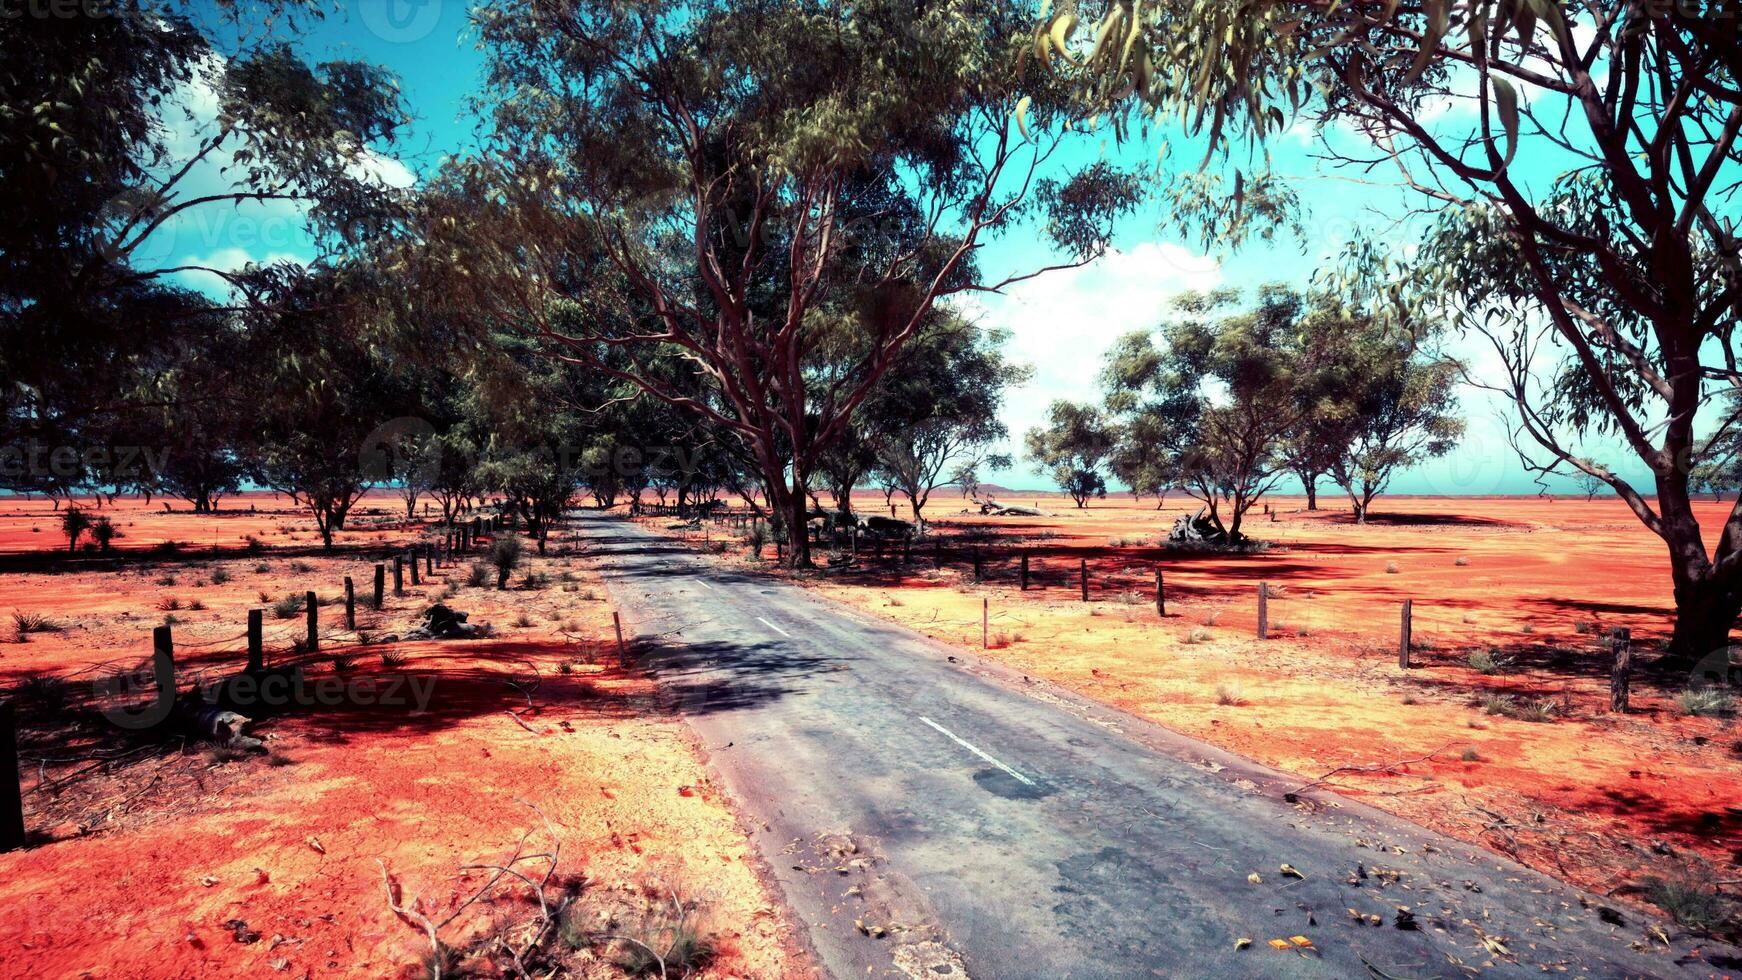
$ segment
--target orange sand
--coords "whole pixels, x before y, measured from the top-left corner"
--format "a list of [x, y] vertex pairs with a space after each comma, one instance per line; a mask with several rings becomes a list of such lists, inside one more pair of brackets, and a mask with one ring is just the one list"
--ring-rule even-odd
[[[534, 803], [550, 820], [563, 847], [555, 882], [580, 886], [580, 914], [593, 928], [627, 929], [674, 888], [716, 936], [720, 953], [701, 976], [805, 976], [791, 932], [759, 878], [749, 844], [701, 764], [689, 730], [663, 710], [655, 683], [618, 665], [604, 591], [585, 560], [554, 556], [528, 564], [549, 582], [503, 592], [464, 585], [469, 562], [437, 571], [457, 590], [450, 603], [499, 629], [493, 640], [358, 645], [338, 605], [322, 607], [323, 648], [302, 658], [311, 677], [434, 679], [429, 711], [350, 707], [284, 715], [256, 726], [283, 767], [256, 757], [221, 762], [194, 745], [183, 751], [149, 752], [79, 775], [86, 763], [34, 764], [42, 757], [86, 756], [109, 748], [100, 738], [61, 745], [32, 704], [21, 706], [27, 825], [47, 842], [0, 857], [0, 976], [394, 976], [415, 968], [429, 948], [421, 933], [388, 911], [380, 861], [424, 911], [439, 919], [484, 884], [486, 873], [459, 867], [504, 860], [527, 830], [531, 852], [548, 848]], [[83, 706], [104, 666], [132, 667], [150, 651], [150, 627], [172, 614], [180, 665], [225, 674], [239, 666], [246, 610], [310, 588], [335, 597], [347, 573], [366, 594], [377, 552], [320, 557], [310, 521], [281, 503], [272, 513], [244, 512], [214, 517], [153, 513], [130, 501], [119, 508], [130, 549], [169, 539], [227, 549], [220, 560], [195, 553], [107, 568], [108, 558], [82, 557], [0, 575], [0, 609], [48, 614], [66, 629], [0, 645], [0, 686], [39, 672], [67, 677], [70, 702]], [[527, 889], [518, 886], [476, 906], [441, 934], [447, 944], [461, 947], [499, 923], [527, 921]], [[443, 586], [438, 578], [390, 599], [381, 612], [359, 608], [359, 630], [377, 635], [406, 632]], [[48, 505], [12, 503], [0, 513], [0, 548], [59, 538]], [[283, 663], [304, 619], [276, 620], [267, 612], [268, 659]], [[620, 976], [591, 948], [569, 959], [576, 976]], [[344, 534], [347, 547], [413, 540], [420, 530]], [[264, 539], [264, 554], [238, 556], [244, 533]], [[342, 673], [331, 659], [337, 653], [355, 658]], [[381, 662], [388, 649], [406, 658], [399, 666]], [[398, 514], [390, 497], [368, 504]]]

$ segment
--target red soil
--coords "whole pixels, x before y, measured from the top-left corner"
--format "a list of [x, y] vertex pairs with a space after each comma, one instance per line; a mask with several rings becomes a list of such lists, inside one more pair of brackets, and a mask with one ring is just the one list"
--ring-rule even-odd
[[[655, 683], [618, 665], [604, 591], [584, 560], [553, 556], [528, 563], [549, 582], [505, 591], [465, 586], [468, 561], [358, 617], [362, 632], [404, 634], [447, 581], [457, 592], [448, 602], [497, 627], [493, 640], [362, 644], [343, 625], [343, 606], [324, 606], [322, 650], [302, 657], [310, 676], [381, 686], [396, 678], [432, 683], [428, 710], [350, 706], [283, 715], [257, 725], [280, 766], [259, 757], [225, 761], [194, 746], [132, 754], [104, 766], [59, 760], [119, 750], [101, 725], [68, 730], [28, 699], [20, 710], [27, 826], [44, 843], [0, 857], [0, 976], [393, 976], [414, 968], [429, 947], [419, 930], [388, 911], [382, 863], [410, 900], [438, 919], [483, 885], [487, 874], [461, 865], [499, 862], [529, 830], [529, 851], [547, 849], [540, 810], [563, 845], [556, 881], [580, 886], [580, 913], [594, 929], [631, 930], [649, 908], [664, 911], [674, 888], [715, 936], [719, 954], [701, 976], [804, 976], [788, 927], [758, 877], [748, 842], [703, 768], [687, 728], [663, 711]], [[131, 501], [116, 509], [130, 550], [168, 539], [202, 547], [158, 560], [52, 557], [35, 570], [0, 575], [0, 609], [46, 614], [64, 628], [0, 646], [0, 686], [40, 672], [64, 678], [74, 707], [84, 707], [101, 672], [142, 662], [168, 596], [176, 597], [178, 665], [222, 675], [239, 667], [245, 611], [308, 588], [332, 597], [348, 573], [365, 592], [377, 554], [318, 555], [310, 521], [288, 508], [250, 515], [244, 512], [214, 517], [155, 513]], [[453, 947], [528, 914], [527, 889], [518, 887], [477, 905], [441, 935]], [[60, 536], [48, 505], [13, 503], [0, 518], [0, 545], [50, 544]], [[268, 659], [281, 664], [303, 618], [275, 620], [267, 613]], [[597, 946], [571, 955], [573, 976], [621, 976]], [[413, 540], [413, 528], [345, 533], [344, 546]], [[263, 539], [264, 553], [238, 556], [247, 533]], [[344, 671], [331, 661], [335, 654], [355, 658]]]

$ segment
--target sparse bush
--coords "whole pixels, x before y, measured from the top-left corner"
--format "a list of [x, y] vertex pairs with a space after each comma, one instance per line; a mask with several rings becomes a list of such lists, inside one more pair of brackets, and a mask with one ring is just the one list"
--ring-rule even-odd
[[1573, 623], [1574, 632], [1581, 635], [1587, 635], [1594, 634], [1598, 628], [1598, 623], [1588, 620], [1578, 620]]
[[1654, 878], [1644, 880], [1644, 897], [1662, 910], [1676, 923], [1692, 932], [1709, 935], [1722, 931], [1735, 921], [1735, 905], [1724, 896], [1718, 893], [1716, 887], [1706, 882], [1678, 879]]
[[467, 585], [474, 587], [483, 587], [489, 582], [490, 570], [489, 565], [478, 563], [471, 566], [468, 574]]
[[160, 610], [167, 610], [172, 611], [182, 609], [182, 602], [176, 596], [165, 596], [160, 598], [156, 604], [156, 608]]
[[267, 764], [272, 767], [288, 767], [296, 764], [296, 759], [277, 751], [271, 751], [266, 755], [265, 760]]
[[1213, 627], [1217, 626], [1222, 615], [1222, 610], [1217, 610], [1211, 612], [1205, 616], [1204, 624], [1209, 627]]
[[25, 641], [29, 634], [38, 633], [60, 633], [65, 628], [59, 623], [40, 613], [15, 611], [12, 617], [15, 632], [20, 643]]
[[186, 608], [192, 611], [202, 611], [206, 609], [204, 602], [200, 598], [195, 598], [188, 601]]
[[1511, 666], [1512, 662], [1510, 658], [1489, 650], [1479, 650], [1469, 653], [1467, 660], [1469, 667], [1485, 675], [1494, 675], [1506, 672]]
[[1227, 706], [1240, 706], [1246, 703], [1242, 690], [1238, 685], [1229, 683], [1222, 683], [1217, 685], [1216, 692], [1217, 704]]
[[497, 578], [497, 588], [501, 590], [506, 589], [509, 578], [522, 562], [522, 546], [519, 538], [509, 535], [494, 541], [488, 558], [489, 564], [495, 567]]
[[167, 613], [162, 617], [161, 624], [167, 626], [173, 626], [178, 624], [182, 621], [172, 613]]
[[522, 581], [522, 588], [529, 590], [536, 590], [544, 588], [548, 585], [549, 580], [548, 576], [540, 572], [529, 572]]
[[290, 569], [293, 573], [300, 574], [308, 574], [315, 571], [314, 566], [306, 561], [297, 560], [290, 562]]
[[1514, 710], [1512, 716], [1518, 720], [1533, 723], [1545, 723], [1552, 722], [1559, 712], [1559, 705], [1552, 699], [1545, 698], [1526, 701], [1517, 705]]
[[1190, 631], [1182, 642], [1193, 645], [1209, 641], [1212, 636], [1209, 630], [1201, 628], [1197, 628]]
[[233, 744], [228, 742], [208, 747], [204, 754], [209, 766], [217, 766], [245, 760], [250, 755], [249, 751]]
[[173, 587], [180, 583], [178, 579], [175, 575], [164, 575], [154, 580], [154, 584], [160, 587]]
[[758, 520], [751, 523], [743, 535], [744, 542], [752, 557], [760, 559], [763, 550], [771, 539], [767, 525], [762, 521]]
[[512, 625], [518, 628], [529, 628], [535, 625], [534, 620], [526, 612], [520, 612], [512, 621]]
[[407, 662], [407, 658], [402, 652], [394, 650], [391, 650], [381, 653], [380, 658], [381, 663], [384, 667], [395, 668], [402, 666]]
[[1678, 708], [1684, 715], [1706, 717], [1720, 717], [1732, 715], [1736, 712], [1736, 701], [1727, 691], [1713, 687], [1699, 687], [1686, 689], [1677, 695], [1675, 701]]
[[1463, 567], [1469, 565], [1469, 558], [1466, 556], [1459, 556], [1455, 559], [1454, 564], [1459, 567]]
[[79, 539], [92, 527], [93, 521], [84, 510], [76, 506], [70, 506], [62, 513], [60, 522], [62, 533], [68, 538], [68, 551], [76, 551]]
[[992, 635], [989, 642], [989, 647], [993, 649], [1003, 649], [1012, 645], [1013, 641], [1011, 634], [1004, 632], [999, 632]]
[[231, 577], [227, 570], [221, 567], [217, 567], [212, 569], [210, 576], [210, 580], [213, 585], [223, 585], [230, 581]]
[[279, 619], [290, 619], [303, 612], [305, 605], [305, 596], [292, 594], [275, 601], [272, 606], [273, 615]]
[[1399, 563], [1393, 561], [1387, 563], [1384, 570], [1386, 574], [1398, 574], [1402, 571]]
[[254, 567], [254, 571], [258, 574], [268, 574], [273, 570], [269, 563], [261, 562]]
[[1466, 762], [1478, 762], [1483, 760], [1480, 754], [1474, 747], [1466, 747], [1462, 752], [1460, 758]]
[[107, 515], [98, 517], [91, 525], [90, 532], [100, 552], [108, 552], [114, 539], [121, 536], [119, 531]]
[[1506, 717], [1510, 717], [1516, 709], [1516, 700], [1510, 696], [1498, 694], [1489, 694], [1482, 697], [1480, 704], [1482, 710], [1485, 714]]
[[343, 673], [352, 670], [355, 666], [355, 659], [352, 655], [346, 654], [335, 654], [330, 659], [330, 663], [334, 671]]

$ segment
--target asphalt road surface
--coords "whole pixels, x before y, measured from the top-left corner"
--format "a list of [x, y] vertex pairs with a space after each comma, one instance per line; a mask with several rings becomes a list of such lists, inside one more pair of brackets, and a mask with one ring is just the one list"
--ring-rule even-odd
[[1649, 921], [1496, 856], [1324, 792], [1285, 799], [1301, 782], [780, 582], [714, 568], [681, 546], [622, 520], [588, 513], [578, 523], [589, 550], [607, 555], [606, 581], [640, 650], [693, 726], [819, 961], [834, 977], [980, 978], [1305, 977], [1721, 976], [1742, 974], [1736, 949], [1676, 939], [1670, 949], [1648, 936]]

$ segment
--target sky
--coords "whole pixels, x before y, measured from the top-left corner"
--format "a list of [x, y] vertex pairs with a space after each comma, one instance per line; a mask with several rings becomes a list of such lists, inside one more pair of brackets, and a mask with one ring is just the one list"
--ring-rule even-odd
[[[1010, 393], [1003, 411], [1013, 468], [981, 474], [987, 481], [1020, 489], [1047, 489], [1049, 481], [1020, 455], [1022, 433], [1040, 423], [1053, 399], [1099, 400], [1097, 377], [1104, 353], [1118, 335], [1159, 325], [1172, 298], [1183, 291], [1228, 286], [1250, 291], [1272, 281], [1305, 288], [1317, 266], [1360, 230], [1405, 250], [1426, 217], [1410, 207], [1421, 204], [1381, 178], [1361, 181], [1328, 172], [1314, 154], [1315, 133], [1299, 125], [1270, 146], [1277, 171], [1295, 178], [1306, 211], [1303, 234], [1246, 246], [1234, 254], [1210, 253], [1166, 229], [1159, 202], [1120, 222], [1110, 252], [1084, 267], [1047, 273], [995, 295], [978, 294], [958, 304], [986, 325], [1010, 332], [1009, 356], [1034, 368], [1033, 380]], [[405, 187], [476, 145], [478, 125], [472, 102], [479, 92], [483, 59], [471, 36], [465, 0], [350, 0], [345, 7], [310, 25], [297, 45], [311, 60], [354, 59], [379, 64], [396, 74], [415, 121], [399, 145], [365, 163], [380, 179]], [[314, 254], [299, 207], [281, 204], [248, 206], [220, 213], [198, 208], [148, 242], [141, 258], [233, 269], [252, 261], [305, 260]], [[1508, 444], [1510, 405], [1491, 394], [1467, 388], [1460, 395], [1468, 433], [1454, 453], [1398, 475], [1391, 492], [1417, 494], [1534, 494], [1541, 490]], [[1019, 228], [988, 244], [979, 261], [990, 276], [1036, 268], [1058, 261], [1034, 228]], [[1102, 155], [1118, 162], [1143, 164], [1154, 158], [1153, 142], [1123, 146], [1089, 141], [1071, 156], [1074, 164]], [[191, 146], [213, 115], [201, 101], [211, 94], [197, 86], [188, 98], [190, 114], [173, 122], [179, 146]], [[1599, 445], [1585, 450], [1636, 481], [1646, 475], [1630, 454]], [[1480, 375], [1493, 358], [1474, 343], [1454, 336], [1445, 346]], [[190, 285], [216, 289], [217, 279], [195, 273], [186, 277]], [[189, 181], [223, 182], [216, 164]], [[1175, 144], [1170, 152], [1195, 159], [1202, 147]], [[1575, 492], [1571, 478], [1548, 481], [1553, 492]], [[1279, 489], [1296, 493], [1292, 481]], [[1327, 482], [1320, 493], [1337, 493]]]

